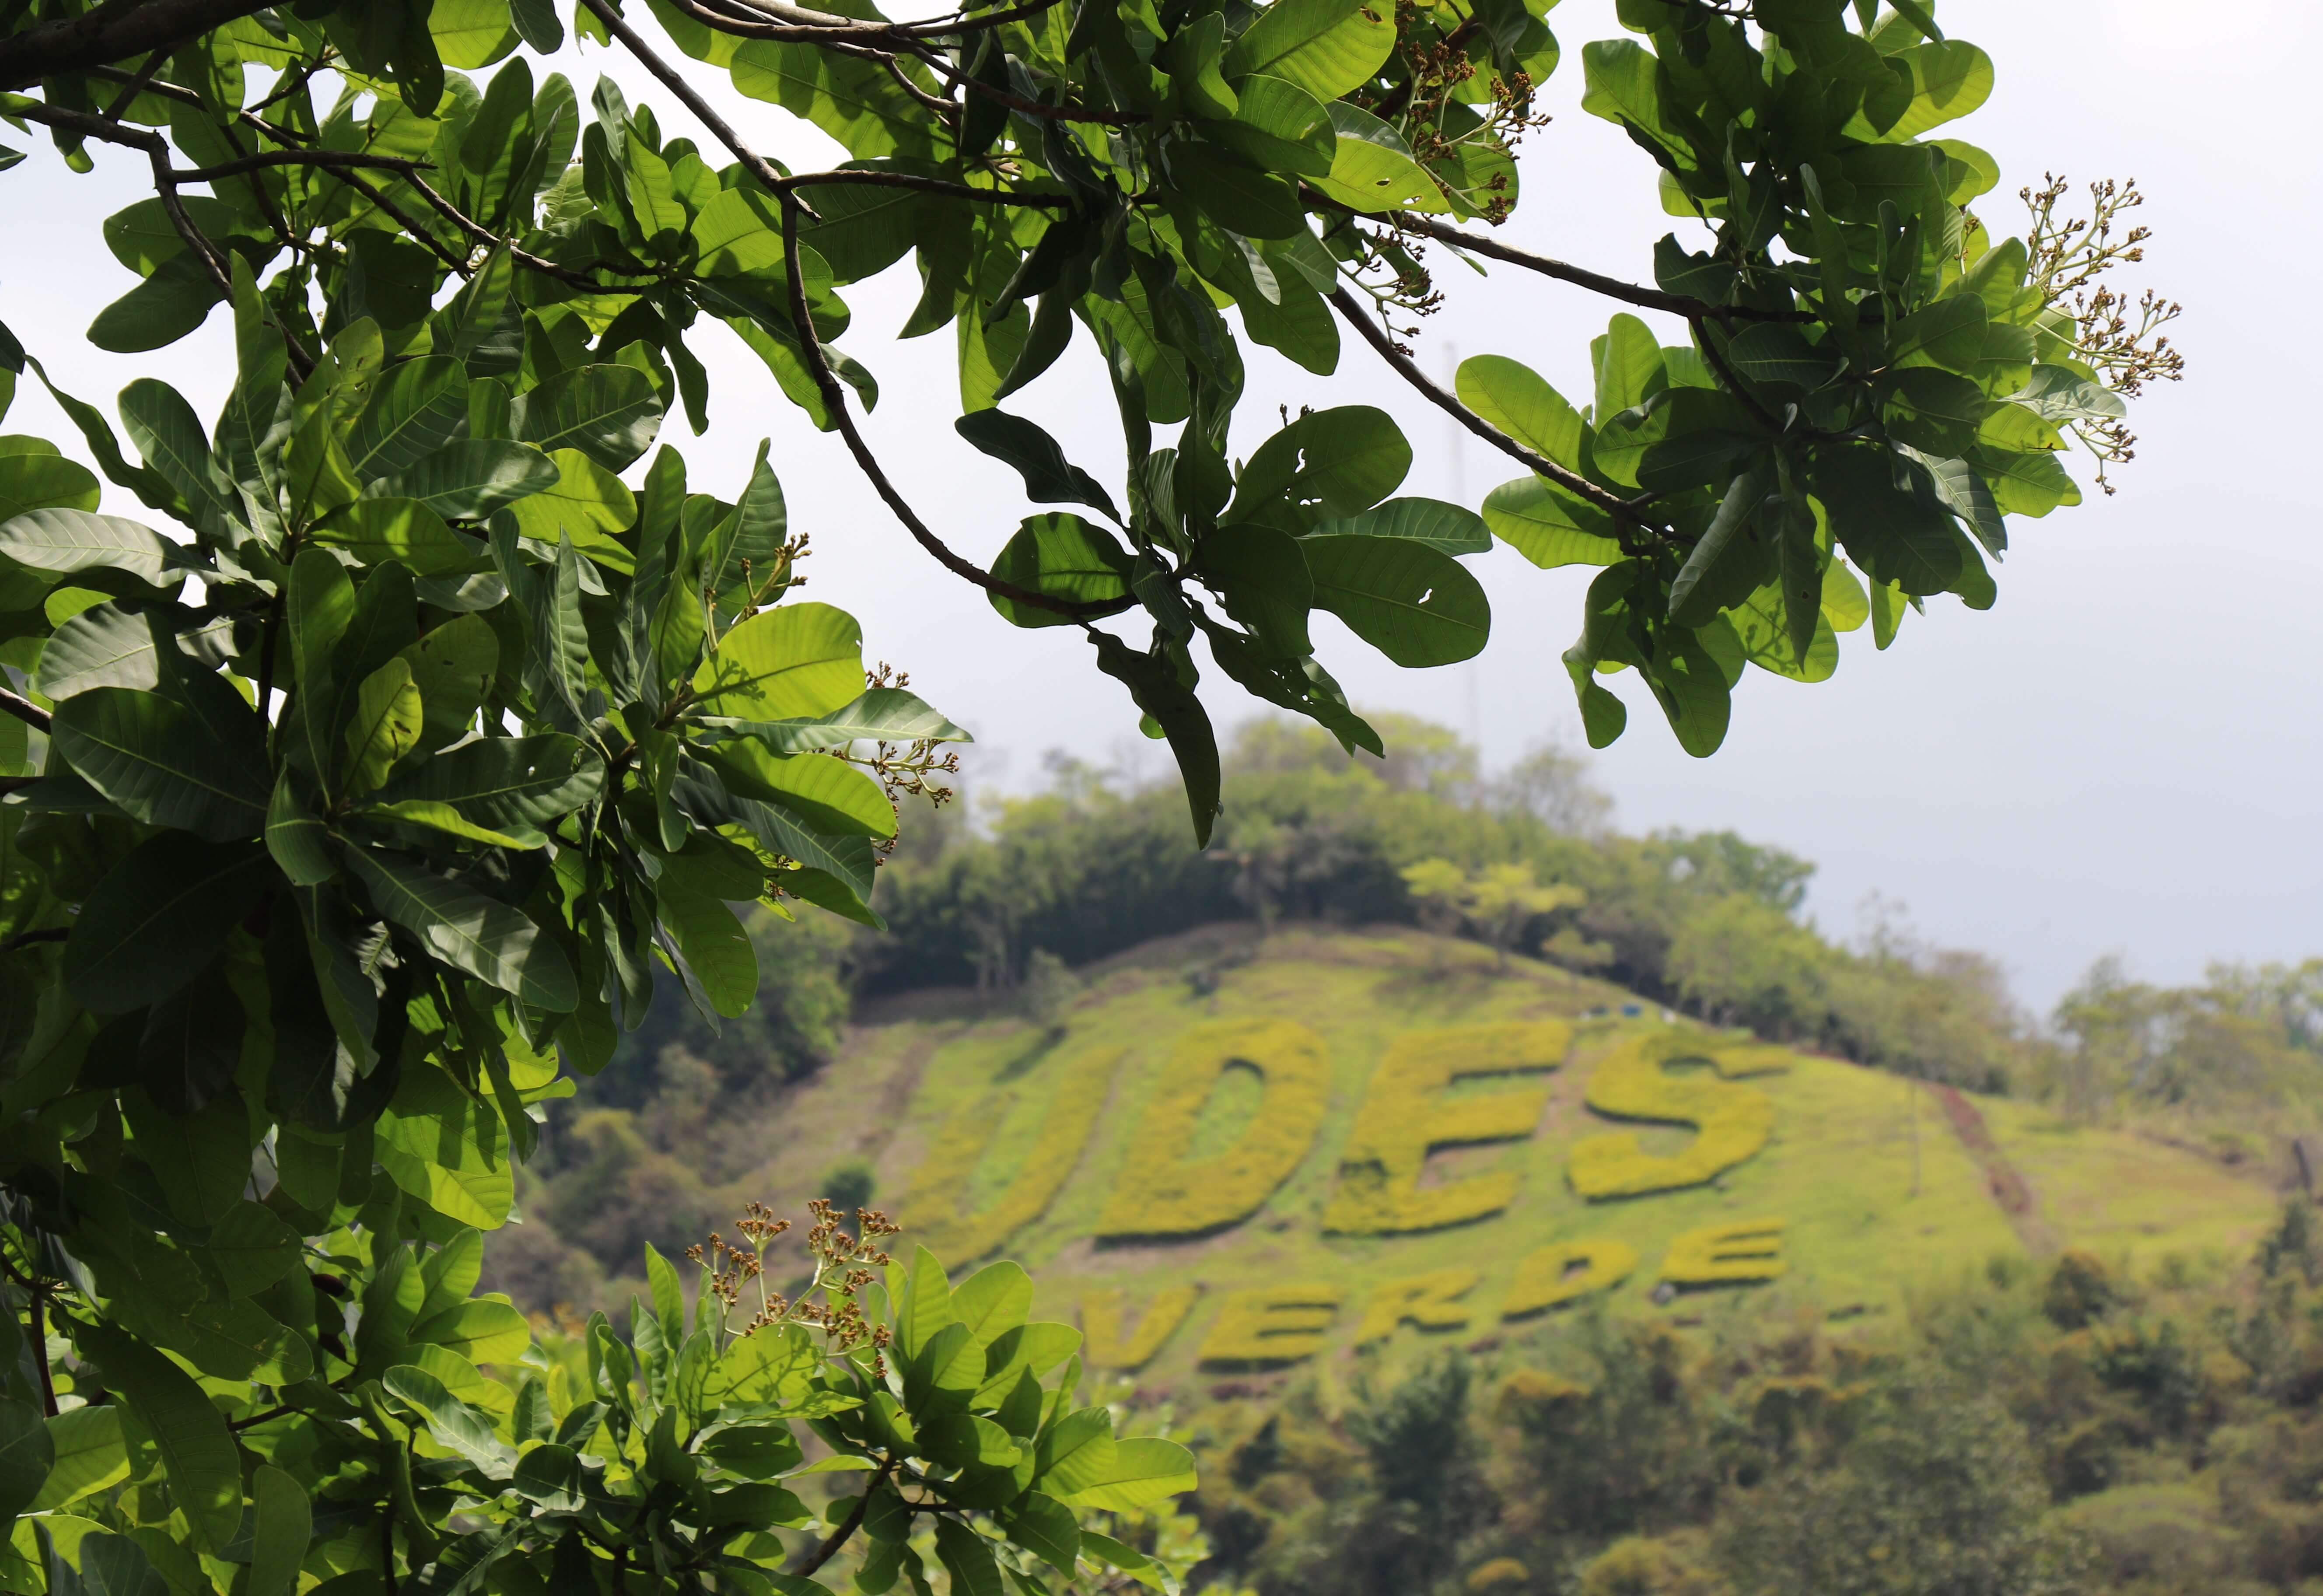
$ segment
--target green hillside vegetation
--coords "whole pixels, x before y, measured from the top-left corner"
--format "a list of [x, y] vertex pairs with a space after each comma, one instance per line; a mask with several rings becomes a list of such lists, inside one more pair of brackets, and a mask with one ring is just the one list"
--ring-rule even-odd
[[1412, 724], [1383, 766], [1262, 723], [1235, 747], [1221, 847], [1198, 855], [1175, 836], [1175, 802], [1060, 765], [1049, 792], [918, 829], [885, 873], [886, 935], [762, 914], [750, 927], [768, 976], [758, 1009], [719, 1032], [666, 1006], [552, 1117], [486, 1280], [552, 1320], [627, 1305], [642, 1243], [675, 1252], [754, 1198], [793, 1212], [815, 1195], [887, 1207], [953, 1259], [1016, 1258], [1038, 1281], [1034, 1315], [1080, 1327], [1092, 1390], [1195, 1447], [1203, 1487], [1158, 1533], [1198, 1564], [1189, 1587], [1261, 1596], [2317, 1596], [2323, 1575], [2323, 1235], [2292, 1175], [2323, 1068], [2323, 966], [2217, 970], [2198, 987], [2153, 988], [2100, 964], [2043, 1026], [2015, 1009], [1988, 960], [1921, 946], [1887, 917], [1843, 945], [1802, 916], [1809, 864], [1730, 834], [1622, 836], [1574, 760], [1551, 753], [1491, 784], [1455, 737]]

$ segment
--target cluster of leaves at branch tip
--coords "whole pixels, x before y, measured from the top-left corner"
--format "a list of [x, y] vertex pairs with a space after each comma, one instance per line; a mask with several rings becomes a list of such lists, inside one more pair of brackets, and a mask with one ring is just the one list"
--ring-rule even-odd
[[[499, 1402], [479, 1368], [531, 1357], [508, 1305], [475, 1296], [475, 1232], [505, 1223], [542, 1114], [673, 982], [712, 1025], [749, 1003], [758, 959], [730, 903], [809, 904], [866, 922], [900, 795], [938, 796], [963, 731], [862, 655], [856, 619], [796, 595], [805, 553], [764, 446], [730, 500], [693, 486], [661, 422], [709, 423], [708, 337], [738, 337], [811, 427], [836, 433], [903, 533], [1017, 625], [1070, 627], [1178, 761], [1200, 840], [1217, 816], [1220, 773], [1203, 671], [1381, 753], [1314, 647], [1317, 610], [1406, 668], [1474, 658], [1492, 615], [1467, 559], [1504, 540], [1538, 565], [1598, 565], [1567, 666], [1593, 744], [1627, 720], [1606, 680], [1634, 670], [1692, 753], [1720, 745], [1744, 665], [1819, 682], [1867, 619], [1879, 646], [1934, 594], [1989, 605], [2006, 521], [2079, 501], [2062, 449], [2126, 459], [2123, 395], [2180, 373], [2163, 300], [2128, 303], [2107, 275], [2143, 252], [2134, 188], [2099, 185], [2080, 223], [2040, 189], [2025, 238], [1997, 241], [1975, 210], [1997, 166], [1942, 128], [1989, 95], [1994, 67], [1914, 0], [1616, 0], [1623, 37], [1584, 47], [1585, 109], [1623, 126], [1698, 248], [1666, 237], [1640, 284], [1501, 243], [1490, 229], [1522, 203], [1516, 148], [1560, 51], [1540, 0], [1029, 3], [902, 23], [873, 10], [597, 0], [41, 2], [0, 30], [0, 110], [86, 172], [111, 147], [154, 189], [105, 224], [103, 243], [135, 282], [87, 331], [106, 351], [160, 351], [223, 316], [234, 351], [216, 418], [151, 378], [122, 391], [116, 421], [71, 390], [69, 352], [0, 329], [0, 410], [30, 379], [53, 397], [94, 472], [36, 436], [0, 439], [0, 1245], [6, 1261], [0, 1509], [41, 1516], [6, 1578], [64, 1590], [220, 1581], [280, 1596], [307, 1575], [417, 1588], [775, 1585], [785, 1487], [719, 1460], [692, 1329], [660, 1299], [624, 1340], [592, 1327], [584, 1385]], [[985, 1526], [1063, 1570], [1079, 1547], [1158, 1582], [1139, 1552], [1070, 1528], [1082, 1507], [1149, 1500], [1109, 1474], [1157, 1457], [1025, 1383], [990, 1393], [946, 1323], [891, 1324], [900, 1360], [818, 1354], [812, 1421], [886, 1472], [853, 1525], [911, 1576], [921, 1508], [954, 1580], [994, 1591]], [[923, 290], [899, 335], [951, 335], [964, 441], [1016, 474], [1032, 508], [988, 568], [960, 553], [889, 476], [861, 422], [879, 396], [840, 290], [908, 260]], [[1401, 344], [1444, 294], [1426, 262], [1436, 249], [1620, 304], [1579, 406], [1498, 353], [1434, 383]], [[1412, 449], [1383, 409], [1338, 399], [1235, 430], [1253, 345], [1336, 379], [1341, 328], [1524, 473], [1472, 509], [1400, 492]], [[1321, 1096], [1304, 1040], [1238, 1042], [1269, 1077], [1265, 1122], [1209, 1188], [1172, 1187], [1115, 1229], [1226, 1222], [1262, 1199]], [[1004, 403], [1071, 357], [1096, 360], [1119, 405], [1124, 462], [1097, 474]], [[764, 156], [644, 29], [845, 150], [833, 170], [793, 172]], [[537, 67], [570, 31], [630, 60], [710, 141], [669, 135], [656, 108]], [[919, 1270], [863, 1287], [866, 1318], [941, 1296]], [[1688, 341], [1666, 347], [1630, 309], [1678, 317]], [[789, 1321], [733, 1344], [792, 1344]]]

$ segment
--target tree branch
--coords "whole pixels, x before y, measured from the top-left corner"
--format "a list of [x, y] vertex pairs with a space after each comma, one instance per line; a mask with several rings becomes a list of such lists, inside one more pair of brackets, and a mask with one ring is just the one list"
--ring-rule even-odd
[[157, 50], [171, 51], [200, 34], [266, 8], [271, 0], [109, 0], [80, 16], [42, 24], [0, 40], [0, 89], [20, 90], [50, 77], [107, 65]]
[[41, 709], [28, 699], [5, 687], [0, 685], [0, 709], [46, 734], [50, 729], [51, 718], [49, 712]]
[[1707, 362], [1731, 391], [1771, 431], [1779, 433], [1785, 430], [1784, 423], [1765, 408], [1745, 384], [1725, 358], [1724, 353], [1712, 343], [1702, 318], [1694, 318], [1691, 323], [1696, 343], [1703, 352]]
[[1343, 284], [1335, 286], [1327, 297], [1340, 314], [1403, 379], [1467, 429], [1534, 472], [1611, 515], [1619, 527], [1635, 526], [1661, 530], [1644, 519], [1641, 513], [1650, 496], [1630, 500], [1501, 433], [1462, 403], [1456, 396], [1426, 376]]
[[42, 928], [16, 933], [0, 941], [0, 955], [5, 955], [25, 946], [67, 940], [70, 933], [69, 928]]
[[849, 1515], [797, 1573], [797, 1577], [811, 1577], [831, 1560], [859, 1527], [866, 1515], [871, 1497], [889, 1478], [897, 1463], [894, 1454], [889, 1453]]
[[1059, 209], [1070, 208], [1072, 201], [1062, 196], [1021, 194], [1004, 190], [977, 188], [973, 186], [897, 171], [840, 169], [825, 172], [801, 174], [779, 180], [784, 190], [822, 186], [874, 186], [903, 188], [977, 202]]
[[905, 45], [912, 54], [958, 87], [1017, 112], [1041, 119], [1127, 127], [1151, 124], [1155, 119], [1149, 114], [1112, 111], [1079, 105], [1051, 106], [1004, 91], [961, 72], [929, 46], [915, 43]]
[[1746, 307], [1716, 305], [1703, 299], [1633, 284], [1493, 240], [1412, 212], [1388, 212], [1384, 219], [1395, 227], [1565, 282], [1643, 308], [1659, 310], [1692, 320], [1711, 319], [1727, 323], [1736, 320], [1809, 323], [1820, 319], [1814, 313], [1803, 310], [1762, 310]]
[[171, 170], [170, 176], [177, 183], [210, 182], [264, 168], [285, 166], [302, 166], [326, 169], [377, 169], [409, 174], [433, 169], [431, 163], [407, 159], [320, 150], [283, 150], [264, 151], [205, 168]]

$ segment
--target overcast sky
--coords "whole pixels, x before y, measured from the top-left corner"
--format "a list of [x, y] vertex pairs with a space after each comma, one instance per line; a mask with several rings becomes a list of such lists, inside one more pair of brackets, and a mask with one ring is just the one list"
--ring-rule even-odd
[[[1804, 687], [1752, 669], [1739, 690], [1728, 744], [1708, 761], [1685, 757], [1633, 676], [1611, 680], [1630, 706], [1630, 731], [1593, 763], [1626, 830], [1732, 828], [1820, 864], [1810, 909], [1826, 931], [1850, 936], [1868, 893], [1905, 905], [1924, 937], [2000, 957], [2025, 1001], [2044, 1010], [2096, 956], [2118, 951], [2146, 979], [2191, 980], [2210, 959], [2295, 959], [2323, 953], [2323, 852], [2313, 825], [2323, 765], [2317, 594], [2323, 590], [2305, 360], [2323, 329], [2302, 266], [2318, 244], [2310, 76], [2323, 23], [2311, 0], [2253, 0], [2214, 24], [2176, 0], [1946, 0], [1940, 21], [1995, 56], [2000, 86], [1982, 112], [1944, 129], [1997, 155], [2005, 178], [1979, 210], [1999, 235], [2022, 231], [2015, 190], [2043, 174], [2138, 179], [2155, 239], [2137, 277], [2187, 305], [2176, 334], [2191, 374], [2134, 407], [2141, 446], [2116, 496], [2036, 521], [2015, 518], [1997, 608], [1980, 615], [1938, 598], [1883, 655], [1853, 633], [1832, 682]], [[795, 526], [813, 534], [808, 593], [860, 617], [868, 655], [910, 670], [916, 688], [979, 736], [969, 768], [987, 784], [1031, 785], [1050, 748], [1152, 779], [1168, 756], [1135, 735], [1135, 711], [1070, 631], [1017, 632], [919, 554], [831, 440], [813, 433], [739, 342], [711, 329], [694, 344], [713, 369], [712, 427], [697, 440], [672, 417], [697, 486], [732, 494], [768, 433]], [[18, 244], [0, 259], [0, 316], [81, 395], [104, 402], [134, 375], [163, 375], [211, 414], [232, 365], [227, 316], [154, 356], [90, 352], [79, 331], [133, 280], [102, 248], [100, 218], [142, 195], [142, 158], [102, 151], [96, 175], [69, 174], [43, 140], [7, 179]], [[1560, 653], [1576, 633], [1588, 567], [1546, 573], [1500, 549], [1474, 562], [1493, 601], [1493, 642], [1472, 665], [1402, 673], [1318, 614], [1318, 650], [1360, 705], [1429, 714], [1475, 736], [1494, 767], [1547, 740], [1581, 745]], [[879, 377], [883, 398], [867, 429], [904, 491], [957, 548], [988, 560], [1024, 514], [1014, 474], [958, 443], [951, 337], [888, 342], [919, 292], [909, 264], [847, 291], [856, 321], [844, 346]], [[1524, 148], [1525, 200], [1503, 238], [1617, 275], [1649, 279], [1652, 242], [1676, 225], [1658, 212], [1650, 162], [1615, 129], [1579, 112], [1581, 43], [1618, 32], [1604, 0], [1569, 0], [1551, 16], [1566, 57], [1545, 97], [1556, 120]], [[1418, 356], [1435, 373], [1486, 351], [1523, 360], [1576, 399], [1587, 395], [1587, 344], [1616, 306], [1506, 269], [1482, 280], [1438, 252], [1438, 278], [1452, 304], [1429, 323]], [[1275, 407], [1371, 401], [1397, 413], [1419, 457], [1403, 490], [1474, 503], [1519, 469], [1416, 399], [1350, 336], [1335, 378], [1315, 378], [1255, 345], [1234, 444], [1244, 454], [1273, 428]], [[1119, 447], [1109, 395], [1086, 338], [1012, 407], [1043, 420], [1081, 464], [1117, 482]], [[794, 164], [831, 159], [835, 146], [703, 75], [746, 137]], [[566, 55], [582, 93], [608, 66], [674, 130], [695, 132], [663, 90], [598, 51]], [[44, 396], [20, 394], [7, 429], [70, 437]], [[1215, 714], [1238, 720], [1247, 702], [1204, 685]]]

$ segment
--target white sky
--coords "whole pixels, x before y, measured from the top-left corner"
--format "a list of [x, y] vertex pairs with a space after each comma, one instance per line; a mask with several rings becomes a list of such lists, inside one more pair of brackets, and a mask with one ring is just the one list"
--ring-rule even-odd
[[[2142, 445], [2116, 497], [2013, 526], [1997, 608], [1980, 616], [1939, 598], [1882, 655], [1851, 634], [1834, 680], [1810, 688], [1750, 671], [1724, 749], [1705, 762], [1685, 757], [1634, 679], [1611, 679], [1630, 705], [1630, 730], [1593, 766], [1627, 829], [1730, 827], [1820, 864], [1811, 908], [1829, 932], [1850, 934], [1868, 893], [1903, 903], [1925, 937], [2001, 957], [2027, 1002], [2044, 1009], [2095, 956], [2119, 951], [2147, 979], [2190, 980], [2209, 959], [2293, 959], [2323, 952], [2323, 850], [2313, 826], [2323, 753], [2315, 607], [2323, 575], [2313, 496], [2290, 479], [2317, 456], [2293, 354], [2317, 346], [2323, 314], [2296, 271], [2318, 246], [2309, 63], [2323, 42], [2323, 12], [2305, 0], [2252, 0], [2231, 28], [2202, 25], [2174, 0], [1947, 0], [1940, 20], [1996, 57], [2000, 86], [1984, 111], [1942, 130], [1992, 151], [2005, 176], [1981, 211], [1998, 234], [2020, 230], [2015, 190], [2044, 172], [2138, 179], [2156, 237], [2140, 277], [2188, 306], [2176, 334], [2192, 374], [2133, 408]], [[872, 497], [834, 440], [814, 433], [736, 339], [706, 326], [694, 343], [713, 371], [712, 428], [699, 440], [671, 418], [697, 486], [732, 494], [769, 432], [794, 524], [814, 535], [809, 592], [862, 619], [868, 655], [909, 669], [916, 689], [979, 735], [969, 769], [987, 784], [1031, 785], [1050, 748], [1154, 778], [1167, 752], [1135, 735], [1135, 711], [1070, 631], [1017, 632], [922, 555]], [[0, 261], [0, 316], [71, 390], [101, 404], [135, 375], [164, 376], [210, 415], [232, 370], [228, 318], [153, 356], [103, 355], [78, 336], [99, 308], [134, 280], [102, 247], [100, 218], [144, 194], [142, 157], [101, 151], [96, 175], [74, 177], [42, 139], [6, 181], [23, 242]], [[1402, 673], [1319, 614], [1318, 649], [1359, 705], [1418, 711], [1472, 732], [1498, 767], [1546, 738], [1581, 744], [1560, 654], [1576, 632], [1589, 568], [1541, 573], [1504, 549], [1474, 561], [1495, 609], [1494, 641], [1472, 665]], [[958, 442], [951, 337], [888, 342], [919, 292], [908, 263], [846, 293], [857, 318], [844, 346], [878, 375], [884, 399], [867, 429], [905, 492], [956, 548], [988, 560], [1024, 514], [1015, 474]], [[1526, 197], [1502, 237], [1617, 275], [1649, 279], [1651, 243], [1676, 225], [1657, 211], [1651, 163], [1615, 129], [1579, 112], [1581, 42], [1618, 32], [1604, 0], [1572, 0], [1552, 15], [1566, 60], [1545, 96], [1557, 120], [1525, 147]], [[1403, 491], [1475, 502], [1520, 470], [1408, 392], [1350, 335], [1336, 378], [1316, 379], [1255, 344], [1234, 445], [1244, 454], [1272, 428], [1276, 405], [1374, 402], [1398, 414], [1419, 457]], [[1482, 280], [1438, 252], [1438, 279], [1454, 303], [1429, 325], [1419, 358], [1437, 373], [1479, 352], [1510, 354], [1585, 397], [1588, 341], [1617, 306], [1507, 269]], [[1120, 455], [1110, 396], [1086, 338], [1011, 408], [1041, 418], [1083, 466], [1117, 486]], [[758, 147], [796, 164], [829, 158], [826, 140], [703, 73], [698, 78]], [[635, 69], [593, 50], [562, 63], [583, 94], [607, 66], [674, 131], [701, 132]], [[5, 425], [78, 443], [35, 386]], [[1215, 714], [1239, 720], [1247, 702], [1204, 684]]]

